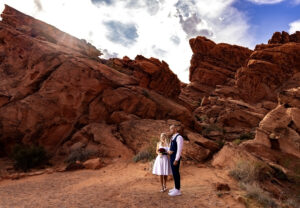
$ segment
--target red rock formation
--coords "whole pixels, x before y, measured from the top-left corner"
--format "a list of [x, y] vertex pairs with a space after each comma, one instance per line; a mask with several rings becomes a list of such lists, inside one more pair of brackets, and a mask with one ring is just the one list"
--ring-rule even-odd
[[74, 52], [78, 52], [78, 53], [92, 57], [97, 57], [101, 55], [101, 52], [96, 49], [95, 47], [88, 43], [84, 40], [80, 40], [66, 33], [61, 31], [56, 28], [41, 21], [35, 19], [22, 13], [7, 5], [5, 5], [5, 9], [1, 15], [2, 19], [2, 23], [13, 28], [18, 31], [22, 33], [37, 39], [53, 43], [57, 45], [62, 46], [69, 48]]
[[[103, 60], [96, 58], [101, 53], [88, 44], [64, 33], [53, 27], [19, 12], [7, 6], [2, 14], [3, 20], [0, 25], [0, 142], [5, 151], [9, 152], [12, 146], [17, 143], [34, 143], [44, 146], [49, 153], [65, 156], [71, 153], [73, 149], [82, 148], [88, 151], [103, 153], [101, 147], [106, 145], [108, 153], [103, 154], [109, 157], [120, 157], [112, 152], [117, 152], [108, 140], [122, 151], [123, 158], [128, 158], [133, 155], [130, 149], [134, 146], [134, 141], [127, 141], [119, 134], [119, 127], [135, 120], [142, 123], [141, 119], [174, 119], [180, 121], [189, 129], [193, 124], [191, 112], [186, 108], [177, 102], [181, 84], [176, 75], [171, 71], [166, 63], [153, 58], [147, 59], [138, 55], [135, 60], [124, 59]], [[98, 140], [102, 133], [106, 131], [108, 123], [113, 133], [106, 133], [107, 138], [99, 142]], [[159, 123], [151, 130], [157, 132]], [[134, 152], [140, 151], [137, 146]], [[159, 133], [154, 135], [159, 138]], [[124, 130], [129, 132], [129, 128]], [[149, 122], [156, 123], [152, 120]]]
[[238, 46], [221, 43], [222, 44], [216, 44], [209, 40], [204, 37], [198, 37], [190, 40], [190, 45], [194, 54], [191, 61], [190, 74], [190, 81], [214, 87], [217, 85], [228, 83], [230, 79], [234, 79], [234, 75], [237, 69], [243, 65], [248, 58], [252, 51], [247, 48], [242, 47]]
[[299, 101], [300, 95], [300, 87], [294, 88], [281, 92], [279, 96], [279, 105], [274, 109], [268, 113], [260, 123], [256, 133], [255, 139], [246, 143], [249, 146], [257, 144], [264, 145], [265, 147], [293, 155], [300, 158], [300, 105]]
[[289, 35], [287, 32], [283, 31], [281, 32], [283, 33], [277, 32], [275, 32], [272, 37], [268, 42], [268, 44], [283, 44], [287, 43], [292, 42], [300, 43], [300, 31], [297, 31], [293, 34]]
[[[299, 32], [292, 35], [276, 33], [267, 45], [258, 45], [254, 51], [242, 47], [225, 44], [217, 44], [203, 37], [198, 37], [189, 41], [193, 52], [190, 70], [190, 84], [181, 83], [165, 62], [154, 58], [148, 59], [139, 55], [133, 60], [127, 58], [106, 60], [98, 58], [101, 53], [92, 46], [53, 27], [19, 12], [7, 6], [2, 15], [3, 19], [0, 23], [0, 150], [8, 152], [15, 143], [36, 143], [44, 146], [51, 153], [57, 157], [66, 157], [80, 148], [96, 157], [121, 158], [128, 159], [159, 137], [160, 133], [168, 131], [170, 124], [181, 123], [186, 127], [184, 132], [185, 140], [184, 158], [201, 162], [205, 161], [218, 151], [224, 139], [231, 141], [239, 138], [243, 134], [251, 134], [258, 127], [256, 139], [244, 144], [242, 151], [248, 149], [251, 154], [263, 155], [266, 159], [275, 152], [267, 137], [274, 131], [286, 133], [287, 139], [280, 139], [279, 146], [282, 154], [299, 157], [296, 147], [299, 130], [299, 98], [300, 73]], [[276, 107], [278, 92], [280, 105]], [[281, 126], [288, 130], [277, 129]], [[260, 134], [260, 130], [268, 133]], [[266, 152], [258, 154], [266, 148]], [[214, 140], [218, 141], [219, 145]]]
[[246, 61], [249, 57], [252, 51], [247, 48], [242, 47], [238, 46], [221, 43], [222, 44], [217, 44], [208, 39], [204, 37], [198, 37], [190, 40], [190, 44], [193, 54], [191, 61], [190, 72], [190, 79], [191, 83], [186, 86], [182, 91], [180, 98], [184, 101], [189, 103], [194, 108], [199, 106], [203, 97], [211, 94], [215, 89], [218, 85], [233, 86], [234, 84], [234, 80], [237, 69], [244, 65]]
[[139, 86], [150, 89], [154, 90], [159, 93], [165, 96], [172, 98], [177, 98], [180, 93], [181, 88], [179, 79], [177, 77], [169, 68], [168, 64], [164, 61], [160, 62], [157, 58], [152, 58], [148, 59], [140, 55], [137, 55], [134, 61], [126, 57], [120, 59], [116, 58], [108, 60], [107, 64], [110, 66], [127, 74], [132, 75], [137, 78], [138, 82], [139, 82]]
[[275, 33], [267, 45], [258, 45], [253, 52], [241, 47], [224, 44], [217, 44], [203, 37], [198, 37], [190, 40], [191, 47], [194, 54], [191, 61], [190, 74], [191, 83], [183, 87], [180, 99], [189, 104], [193, 110], [195, 129], [211, 139], [219, 139], [224, 138], [228, 140], [238, 139], [241, 134], [253, 134], [260, 121], [264, 118], [268, 111], [276, 107], [277, 99], [277, 93], [283, 90], [299, 86], [300, 84], [300, 75], [299, 71], [300, 67], [300, 50], [298, 41], [299, 31], [291, 35], [284, 33]]
[[258, 47], [251, 55], [246, 67], [242, 67], [237, 73], [236, 77], [237, 81], [237, 86], [240, 91], [240, 95], [245, 101], [254, 103], [264, 100], [277, 101], [277, 93], [285, 89], [299, 86], [300, 81], [299, 77], [300, 61], [300, 44], [291, 42], [285, 44], [267, 45]]

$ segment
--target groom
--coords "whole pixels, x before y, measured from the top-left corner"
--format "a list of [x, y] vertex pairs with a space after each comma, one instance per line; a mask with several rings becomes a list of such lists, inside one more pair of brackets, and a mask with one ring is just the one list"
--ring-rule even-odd
[[181, 154], [183, 146], [183, 137], [179, 134], [180, 126], [171, 125], [170, 128], [170, 132], [172, 135], [170, 149], [168, 152], [168, 153], [170, 156], [170, 162], [173, 175], [173, 177], [175, 184], [175, 188], [171, 189], [169, 192], [169, 196], [177, 196], [181, 195], [180, 186], [180, 175], [179, 171]]

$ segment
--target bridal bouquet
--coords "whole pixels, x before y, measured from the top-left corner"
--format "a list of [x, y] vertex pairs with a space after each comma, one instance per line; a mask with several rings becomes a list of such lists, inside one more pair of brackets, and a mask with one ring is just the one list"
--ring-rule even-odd
[[158, 151], [160, 153], [163, 155], [167, 155], [167, 152], [165, 148], [159, 148]]

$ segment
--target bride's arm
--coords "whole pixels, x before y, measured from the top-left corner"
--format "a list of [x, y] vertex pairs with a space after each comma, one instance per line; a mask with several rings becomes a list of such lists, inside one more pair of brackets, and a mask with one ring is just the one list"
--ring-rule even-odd
[[156, 148], [156, 152], [159, 156], [160, 153], [158, 151], [159, 147], [159, 143], [158, 142]]

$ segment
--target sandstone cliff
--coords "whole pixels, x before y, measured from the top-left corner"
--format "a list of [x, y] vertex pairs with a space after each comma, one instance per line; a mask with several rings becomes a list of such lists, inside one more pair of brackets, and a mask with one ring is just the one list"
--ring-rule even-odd
[[[178, 99], [181, 89], [181, 84], [178, 78], [169, 68], [168, 64], [155, 58], [148, 59], [142, 56], [137, 56], [134, 61], [128, 58], [104, 60], [97, 57], [102, 54], [94, 47], [84, 41], [71, 36], [47, 24], [21, 13], [6, 5], [0, 24], [0, 81], [0, 133], [1, 153], [9, 153], [14, 145], [19, 143], [43, 145], [52, 156], [67, 157], [71, 152], [77, 149], [84, 149], [92, 154], [110, 158], [119, 157], [131, 158], [137, 152], [154, 139], [158, 139], [161, 132], [168, 130], [171, 123], [180, 123], [192, 130], [193, 125], [192, 112]], [[193, 142], [200, 139], [207, 143], [200, 134], [194, 134], [192, 142], [188, 142], [186, 146], [196, 147], [193, 158], [201, 161], [207, 158], [217, 148], [208, 146], [201, 147], [201, 142]], [[205, 151], [205, 155], [198, 152]]]

